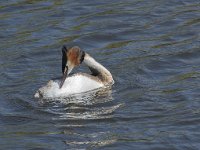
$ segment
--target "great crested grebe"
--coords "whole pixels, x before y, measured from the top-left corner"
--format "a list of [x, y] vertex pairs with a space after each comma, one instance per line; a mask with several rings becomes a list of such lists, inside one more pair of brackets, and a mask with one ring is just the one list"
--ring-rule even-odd
[[[60, 79], [56, 80], [50, 80], [46, 85], [42, 87], [36, 92], [35, 97], [39, 98], [40, 97], [61, 97], [84, 92], [88, 91], [102, 87], [109, 85], [113, 85], [114, 81], [110, 72], [87, 53], [82, 50], [77, 46], [75, 46], [69, 49], [66, 48], [66, 46], [63, 46], [62, 51], [62, 70], [63, 76], [61, 80]], [[73, 68], [81, 64], [83, 62], [88, 66], [92, 74], [81, 73], [77, 73], [70, 76], [68, 76], [70, 72], [71, 72]]]

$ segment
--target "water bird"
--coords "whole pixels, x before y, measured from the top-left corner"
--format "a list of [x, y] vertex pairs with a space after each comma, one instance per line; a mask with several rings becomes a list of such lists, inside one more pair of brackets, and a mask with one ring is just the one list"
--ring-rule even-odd
[[[63, 46], [62, 51], [62, 71], [63, 75], [61, 79], [51, 80], [46, 85], [42, 87], [36, 92], [34, 96], [37, 98], [46, 97], [60, 97], [67, 96], [73, 94], [81, 93], [89, 91], [95, 89], [112, 85], [114, 82], [112, 75], [109, 70], [107, 70], [104, 66], [97, 62], [94, 58], [84, 51], [82, 50], [77, 46], [72, 47], [68, 49], [66, 46]], [[83, 73], [81, 72], [70, 75], [70, 74], [73, 69], [73, 68], [78, 66], [83, 63], [86, 64], [86, 65], [89, 69], [91, 72], [91, 74]]]

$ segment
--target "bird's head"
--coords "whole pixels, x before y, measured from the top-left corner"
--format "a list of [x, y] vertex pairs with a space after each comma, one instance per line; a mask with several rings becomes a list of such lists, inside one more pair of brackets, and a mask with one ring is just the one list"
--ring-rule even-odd
[[60, 84], [60, 88], [62, 88], [63, 84], [64, 84], [65, 80], [70, 72], [71, 72], [73, 68], [77, 66], [83, 62], [85, 56], [85, 52], [81, 50], [78, 46], [75, 46], [71, 48], [67, 49], [67, 47], [65, 46], [63, 46], [62, 51], [62, 70], [63, 76], [62, 80]]

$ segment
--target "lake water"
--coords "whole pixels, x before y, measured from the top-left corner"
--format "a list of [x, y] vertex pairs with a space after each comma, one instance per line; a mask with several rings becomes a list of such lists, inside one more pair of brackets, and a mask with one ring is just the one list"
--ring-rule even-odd
[[[105, 1], [93, 0], [89, 1], [83, 0], [12, 0], [6, 1], [1, 0], [0, 5], [0, 82], [0, 149], [5, 150], [13, 149], [18, 150], [49, 150], [80, 149], [129, 150], [195, 150], [200, 149], [200, 0], [129, 0], [119, 1], [113, 0]], [[78, 45], [110, 70], [115, 80], [112, 90], [98, 95], [80, 97], [76, 96], [60, 100], [56, 99], [50, 100], [35, 99], [33, 96], [36, 90], [52, 78], [61, 76], [61, 49], [64, 44], [68, 46]], [[84, 65], [74, 70], [74, 72], [87, 71]]]

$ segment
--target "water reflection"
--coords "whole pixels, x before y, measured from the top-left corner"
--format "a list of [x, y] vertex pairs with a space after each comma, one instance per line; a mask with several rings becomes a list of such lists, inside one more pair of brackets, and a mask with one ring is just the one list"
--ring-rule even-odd
[[39, 99], [39, 102], [43, 110], [44, 106], [45, 107], [44, 111], [59, 115], [55, 118], [52, 119], [55, 120], [64, 120], [68, 119], [72, 120], [87, 119], [101, 119], [108, 118], [112, 117], [112, 113], [118, 108], [122, 105], [118, 104], [112, 105], [113, 98], [112, 95], [112, 91], [110, 87], [108, 88], [109, 87], [105, 88], [102, 88], [84, 93], [76, 94], [63, 98]]
[[[76, 149], [83, 148], [87, 148], [85, 147], [92, 148], [99, 147], [111, 144], [116, 142], [116, 138], [113, 134], [112, 130], [108, 130], [104, 128], [102, 128], [100, 124], [106, 120], [114, 118], [114, 114], [116, 110], [120, 108], [124, 104], [114, 102], [112, 95], [112, 89], [107, 87], [108, 88], [103, 88], [96, 90], [84, 93], [72, 95], [72, 96], [64, 98], [48, 99], [39, 99], [40, 107], [40, 111], [53, 115], [51, 119], [54, 123], [56, 127], [62, 131], [65, 136], [64, 140], [67, 147]], [[94, 124], [94, 122], [99, 122], [99, 125]], [[88, 130], [90, 132], [85, 133], [84, 130]]]

